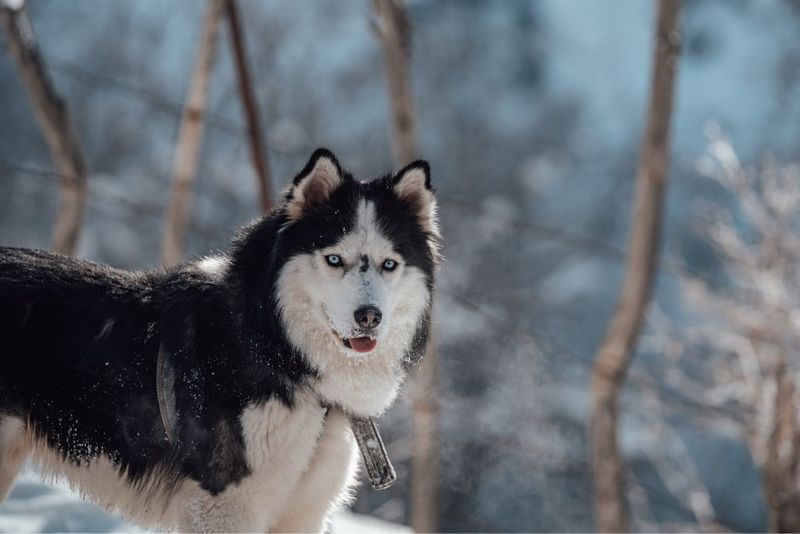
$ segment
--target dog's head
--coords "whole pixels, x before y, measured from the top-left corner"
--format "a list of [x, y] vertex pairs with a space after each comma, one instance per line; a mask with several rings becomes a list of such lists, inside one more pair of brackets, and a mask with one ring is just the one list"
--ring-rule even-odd
[[438, 237], [436, 202], [430, 183], [429, 165], [421, 161], [412, 163], [396, 173], [370, 182], [360, 182], [344, 171], [331, 152], [321, 149], [315, 152], [289, 188], [283, 206], [285, 222], [279, 233], [280, 247], [284, 252], [275, 290], [279, 313], [290, 342], [300, 349], [320, 371], [343, 359], [366, 361], [372, 358], [401, 361], [418, 358], [427, 337]]

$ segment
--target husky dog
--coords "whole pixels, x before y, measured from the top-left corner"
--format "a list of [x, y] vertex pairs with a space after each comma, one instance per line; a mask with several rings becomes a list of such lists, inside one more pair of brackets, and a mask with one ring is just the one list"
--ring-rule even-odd
[[[225, 254], [207, 257], [164, 272], [128, 272], [49, 253], [11, 248], [0, 249], [0, 497], [5, 499], [22, 464], [29, 458], [48, 476], [66, 479], [73, 488], [109, 509], [147, 527], [188, 531], [319, 531], [325, 528], [331, 512], [348, 498], [357, 467], [354, 439], [346, 414], [371, 417], [391, 405], [410, 366], [419, 361], [427, 342], [438, 240], [435, 200], [427, 163], [418, 160], [396, 173], [368, 182], [358, 181], [344, 170], [331, 152], [320, 148], [293, 181], [279, 207], [240, 231]], [[167, 361], [176, 420], [173, 428], [163, 417], [157, 383], [161, 360]]]

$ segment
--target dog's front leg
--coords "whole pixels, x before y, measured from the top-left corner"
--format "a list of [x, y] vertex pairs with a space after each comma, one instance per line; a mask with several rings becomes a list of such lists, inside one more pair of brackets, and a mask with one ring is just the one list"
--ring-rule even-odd
[[189, 498], [178, 522], [177, 531], [182, 532], [210, 533], [257, 532], [263, 528], [262, 519], [248, 498], [238, 487], [233, 487], [218, 495], [211, 495], [198, 488], [194, 496]]
[[283, 517], [271, 530], [275, 532], [321, 532], [325, 530], [333, 511], [347, 502], [350, 497], [350, 490], [356, 478], [357, 466], [357, 449], [347, 416], [340, 409], [331, 408], [326, 418], [325, 426], [310, 464], [291, 499], [289, 507]]

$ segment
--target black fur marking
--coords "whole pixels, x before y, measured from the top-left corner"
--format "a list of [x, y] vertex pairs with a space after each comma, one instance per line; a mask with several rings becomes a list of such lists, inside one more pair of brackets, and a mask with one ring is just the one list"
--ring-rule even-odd
[[[354, 227], [359, 200], [374, 201], [379, 225], [405, 263], [423, 271], [429, 291], [433, 290], [435, 257], [429, 243], [434, 237], [426, 234], [406, 203], [394, 195], [392, 175], [362, 184], [342, 170], [332, 153], [320, 148], [295, 180], [297, 184], [321, 156], [331, 158], [344, 179], [325, 203], [309, 207], [297, 222], [288, 219], [285, 203], [239, 232], [225, 258], [229, 265], [218, 275], [207, 273], [193, 262], [168, 272], [127, 272], [82, 260], [31, 250], [0, 247], [0, 337], [5, 345], [0, 356], [0, 414], [24, 417], [38, 436], [70, 462], [81, 463], [106, 454], [134, 486], [156, 474], [170, 484], [189, 476], [212, 494], [218, 493], [249, 474], [239, 416], [248, 404], [275, 398], [292, 408], [295, 388], [319, 374], [287, 340], [276, 305], [275, 284], [283, 265], [294, 256], [333, 245]], [[156, 389], [157, 357], [160, 346], [175, 373], [176, 447], [169, 443], [159, 412]], [[413, 364], [422, 356], [429, 331], [429, 311], [420, 322], [406, 361]]]
[[369, 259], [366, 255], [362, 255], [360, 259], [361, 259], [361, 263], [358, 271], [364, 273], [368, 271], [369, 267]]

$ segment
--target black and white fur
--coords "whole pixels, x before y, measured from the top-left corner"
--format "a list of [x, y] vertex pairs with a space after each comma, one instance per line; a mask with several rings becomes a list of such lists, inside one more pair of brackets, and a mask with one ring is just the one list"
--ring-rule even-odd
[[[354, 439], [345, 412], [365, 416], [378, 415], [392, 403], [410, 365], [419, 360], [427, 342], [438, 238], [436, 206], [426, 162], [415, 162], [395, 174], [364, 183], [345, 173], [332, 153], [320, 148], [294, 180], [279, 208], [239, 232], [226, 254], [208, 257], [165, 272], [127, 272], [85, 261], [31, 250], [0, 248], [0, 503], [6, 497], [23, 462], [30, 457], [46, 475], [66, 479], [72, 487], [99, 503], [144, 526], [185, 531], [321, 531], [334, 508], [347, 500], [357, 467]], [[156, 378], [159, 349], [175, 371], [174, 394], [177, 415], [174, 442], [169, 442], [157, 401]], [[353, 313], [367, 305], [383, 314], [379, 325], [360, 325]], [[370, 352], [353, 351], [347, 340], [359, 336], [378, 341]]]

